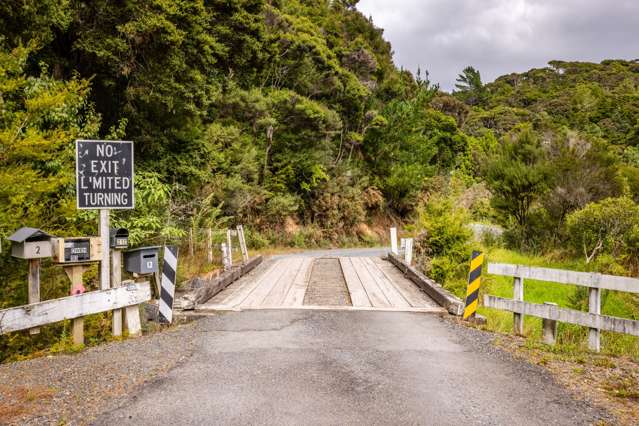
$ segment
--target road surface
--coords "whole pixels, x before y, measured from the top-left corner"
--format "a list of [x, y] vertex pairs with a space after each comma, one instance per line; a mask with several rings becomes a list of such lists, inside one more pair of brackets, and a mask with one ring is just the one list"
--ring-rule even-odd
[[576, 401], [541, 368], [513, 359], [490, 343], [491, 335], [461, 326], [432, 314], [396, 312], [338, 311], [253, 310], [218, 314], [197, 320], [195, 345], [189, 358], [160, 378], [149, 382], [116, 409], [101, 415], [95, 423], [100, 425], [219, 424], [306, 424], [559, 425], [592, 424], [607, 416], [585, 403]]

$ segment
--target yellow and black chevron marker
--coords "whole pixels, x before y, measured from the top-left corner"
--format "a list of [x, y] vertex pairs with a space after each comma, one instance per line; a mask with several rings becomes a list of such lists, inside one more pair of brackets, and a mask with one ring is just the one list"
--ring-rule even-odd
[[477, 309], [481, 276], [481, 271], [484, 258], [484, 254], [478, 251], [473, 251], [472, 256], [467, 291], [465, 307], [463, 319], [467, 319], [475, 315]]

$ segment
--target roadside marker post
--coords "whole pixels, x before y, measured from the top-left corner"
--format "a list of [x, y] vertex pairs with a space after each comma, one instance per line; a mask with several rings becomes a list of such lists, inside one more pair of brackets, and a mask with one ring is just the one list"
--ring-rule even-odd
[[249, 258], [249, 254], [247, 249], [246, 242], [244, 234], [243, 225], [238, 225], [237, 228], [237, 233], [239, 241], [240, 249], [241, 249], [242, 257], [244, 263], [248, 262]]
[[164, 259], [162, 273], [160, 298], [159, 303], [159, 321], [165, 323], [172, 323], [172, 310], [175, 291], [175, 286], [177, 274], [177, 270], [178, 248], [175, 246], [164, 246]]
[[405, 261], [408, 265], [412, 265], [413, 251], [413, 238], [407, 238], [405, 241], [404, 253]]
[[475, 316], [477, 310], [482, 266], [484, 259], [484, 254], [478, 251], [473, 251], [471, 261], [466, 298], [465, 308], [463, 318], [465, 321]]
[[229, 229], [227, 229], [227, 235], [226, 233], [227, 243], [228, 257], [229, 267], [233, 267], [233, 261], [232, 240], [232, 231]]
[[397, 228], [395, 227], [391, 227], [390, 230], [391, 250], [392, 254], [398, 255], [399, 253], [397, 242]]

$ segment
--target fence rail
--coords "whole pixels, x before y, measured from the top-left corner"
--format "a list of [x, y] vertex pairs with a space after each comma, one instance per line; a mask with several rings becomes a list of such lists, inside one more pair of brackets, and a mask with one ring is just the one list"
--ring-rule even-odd
[[[117, 288], [88, 292], [83, 294], [70, 296], [17, 307], [0, 310], [0, 334], [28, 329], [68, 319], [80, 318], [84, 316], [123, 308], [134, 307], [137, 311], [137, 305], [147, 301], [151, 298], [150, 284], [148, 282], [138, 283], [128, 282]], [[130, 331], [138, 332], [139, 323], [133, 327], [129, 326]], [[127, 321], [132, 321], [132, 315], [128, 315]]]
[[[514, 324], [514, 333], [523, 335], [523, 320], [525, 315], [535, 316], [544, 319], [544, 340], [549, 343], [554, 343], [557, 321], [589, 327], [589, 348], [595, 351], [600, 351], [600, 331], [603, 330], [639, 336], [639, 321], [627, 319], [601, 315], [601, 290], [604, 289], [635, 293], [639, 293], [639, 279], [593, 273], [581, 272], [498, 263], [489, 263], [487, 269], [489, 274], [513, 277], [514, 299], [505, 299], [490, 295], [484, 295], [484, 306], [493, 308], [513, 312]], [[555, 283], [588, 287], [589, 291], [589, 312], [585, 312], [559, 307], [551, 303], [539, 304], [524, 302], [524, 279], [530, 279]]]

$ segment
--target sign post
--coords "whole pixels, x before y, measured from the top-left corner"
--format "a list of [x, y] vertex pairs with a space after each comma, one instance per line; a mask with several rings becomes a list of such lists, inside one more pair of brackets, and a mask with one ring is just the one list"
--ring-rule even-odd
[[[134, 209], [134, 162], [133, 141], [76, 140], [76, 197], [78, 209], [99, 209], [99, 235], [102, 241], [103, 252], [100, 267], [100, 290], [110, 289], [110, 276], [111, 276], [109, 243], [110, 235], [110, 209]], [[114, 317], [114, 334], [118, 334], [118, 320]]]

